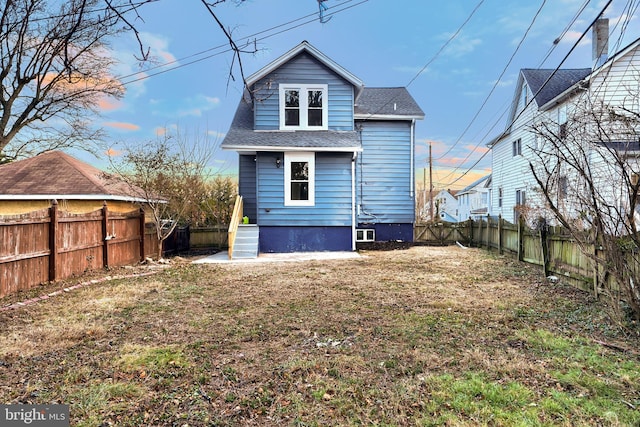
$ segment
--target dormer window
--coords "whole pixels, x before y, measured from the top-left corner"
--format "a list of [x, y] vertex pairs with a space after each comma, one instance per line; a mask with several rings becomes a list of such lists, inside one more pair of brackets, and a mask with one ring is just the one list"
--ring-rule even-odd
[[281, 84], [279, 87], [280, 111], [280, 130], [327, 130], [327, 113], [328, 109], [327, 102], [327, 95], [328, 89], [327, 85], [297, 84]]

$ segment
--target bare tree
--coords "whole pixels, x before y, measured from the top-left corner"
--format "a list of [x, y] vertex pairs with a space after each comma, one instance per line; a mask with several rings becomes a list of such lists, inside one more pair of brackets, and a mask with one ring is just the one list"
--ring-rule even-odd
[[152, 216], [158, 242], [158, 258], [162, 258], [162, 244], [178, 225], [188, 223], [193, 211], [198, 209], [205, 192], [205, 178], [209, 161], [215, 150], [215, 145], [206, 138], [198, 139], [190, 139], [178, 132], [172, 136], [168, 134], [160, 139], [127, 148], [120, 159], [111, 158], [111, 169], [117, 176], [128, 184], [132, 195], [145, 200], [145, 211]]
[[110, 38], [128, 27], [123, 15], [137, 9], [145, 0], [134, 5], [128, 0], [119, 1], [85, 0], [56, 1], [48, 0], [5, 0], [0, 7], [0, 151], [10, 158], [33, 155], [46, 150], [73, 147], [90, 148], [92, 142], [99, 141], [102, 133], [91, 125], [91, 119], [98, 111], [98, 102], [105, 97], [120, 98], [124, 92], [122, 85], [108, 73], [114, 61], [108, 51]]
[[640, 320], [640, 235], [638, 231], [640, 214], [638, 205], [640, 166], [640, 117], [637, 106], [639, 98], [636, 91], [630, 90], [610, 104], [603, 102], [602, 98], [587, 92], [573, 100], [568, 115], [560, 114], [561, 120], [547, 118], [536, 122], [532, 127], [538, 139], [534, 151], [537, 159], [529, 163], [545, 206], [537, 211], [537, 216], [546, 217], [540, 224], [556, 221], [562, 225], [598, 267], [598, 282], [609, 285], [600, 290], [611, 297], [617, 319], [625, 319], [623, 311], [628, 310], [636, 321]]

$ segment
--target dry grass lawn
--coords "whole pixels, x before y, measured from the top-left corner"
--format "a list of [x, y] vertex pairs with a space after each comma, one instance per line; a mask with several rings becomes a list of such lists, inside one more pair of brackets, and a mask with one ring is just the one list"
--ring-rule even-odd
[[562, 284], [548, 284], [536, 269], [475, 249], [416, 247], [404, 250], [364, 252], [362, 259], [254, 264], [176, 265], [151, 276], [100, 283], [19, 309], [0, 312], [0, 403], [69, 403], [73, 425], [101, 426], [310, 425], [640, 425], [640, 339], [612, 327], [601, 307], [586, 294]]

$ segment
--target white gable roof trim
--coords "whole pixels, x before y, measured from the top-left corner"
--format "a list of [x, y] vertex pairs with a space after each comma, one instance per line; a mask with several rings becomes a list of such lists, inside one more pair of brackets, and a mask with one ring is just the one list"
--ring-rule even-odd
[[361, 80], [314, 47], [306, 41], [304, 41], [267, 65], [248, 77], [246, 81], [247, 86], [251, 86], [270, 73], [277, 69], [302, 52], [306, 51], [333, 71], [356, 87], [359, 94], [364, 86], [364, 84]]

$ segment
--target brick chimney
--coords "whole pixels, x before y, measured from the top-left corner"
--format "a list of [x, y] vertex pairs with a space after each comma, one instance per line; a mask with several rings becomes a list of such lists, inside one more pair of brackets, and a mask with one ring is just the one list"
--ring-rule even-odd
[[592, 59], [594, 63], [594, 68], [597, 68], [606, 62], [608, 58], [608, 49], [609, 27], [609, 22], [608, 18], [599, 18], [593, 26], [592, 45]]

